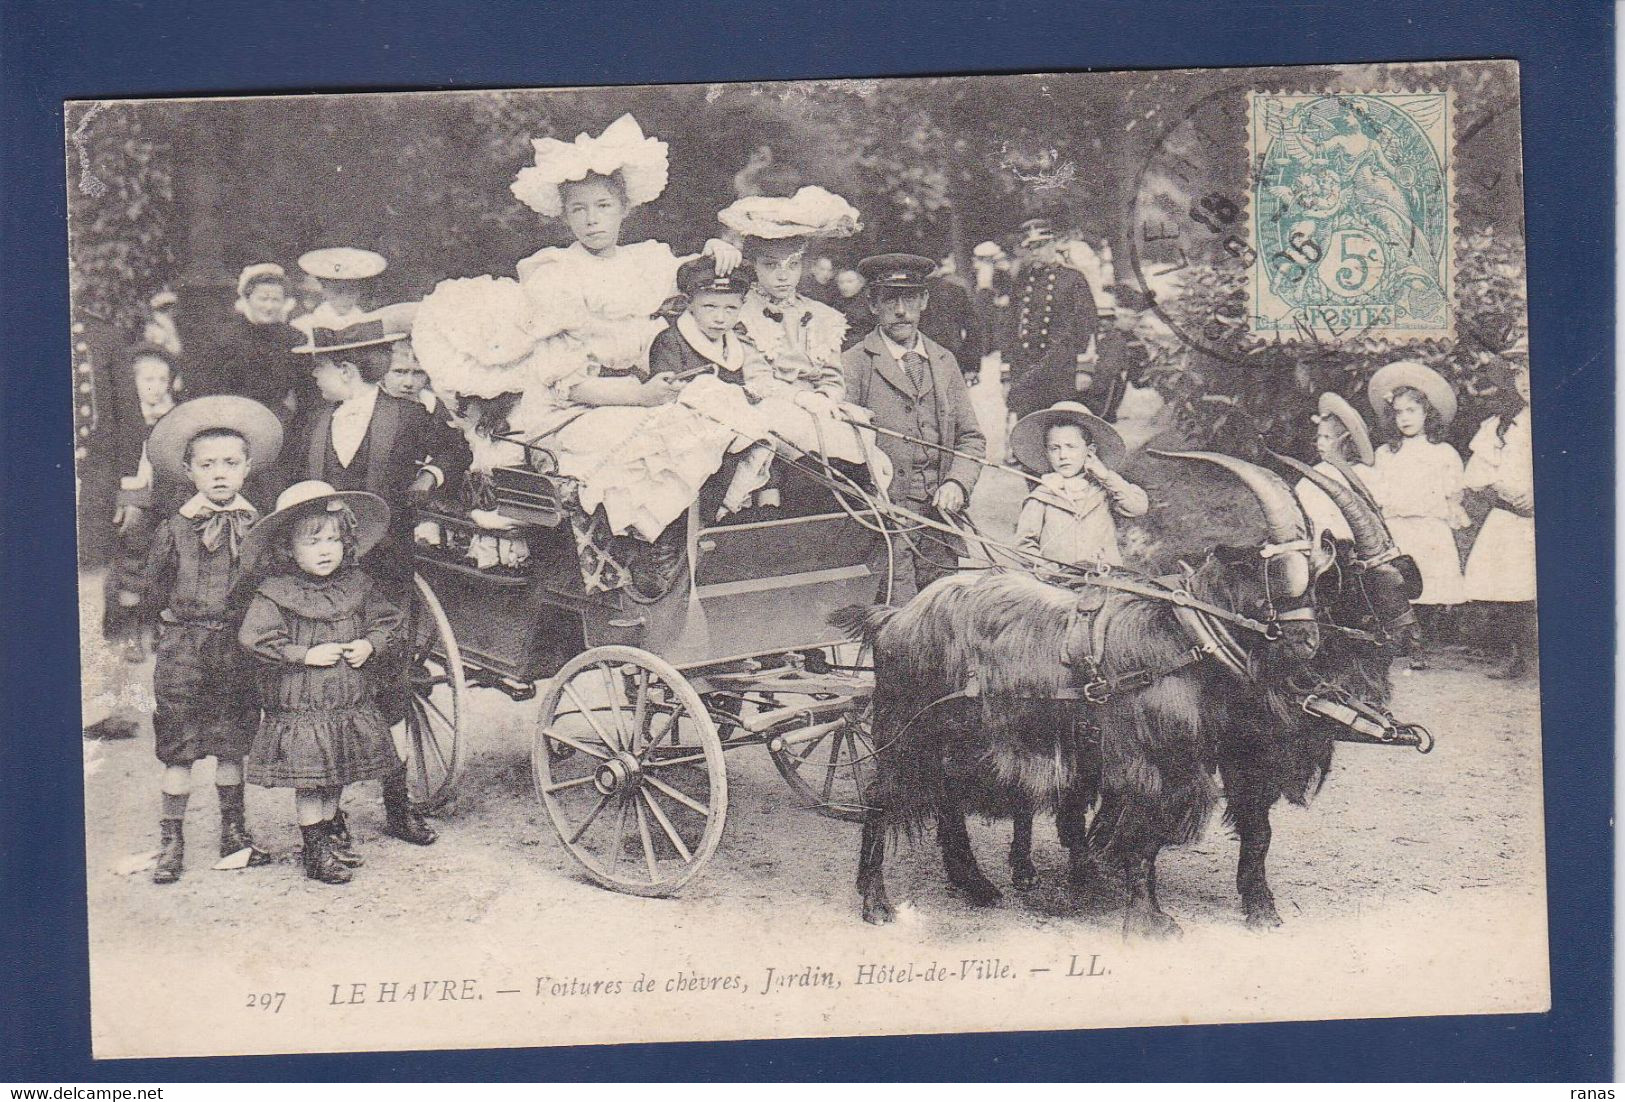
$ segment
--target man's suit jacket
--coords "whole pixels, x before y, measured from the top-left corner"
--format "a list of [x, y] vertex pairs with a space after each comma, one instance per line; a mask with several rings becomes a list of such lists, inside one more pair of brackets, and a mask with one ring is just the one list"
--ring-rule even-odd
[[[392, 511], [389, 535], [369, 557], [366, 564], [392, 600], [399, 600], [411, 582], [412, 531], [416, 521], [415, 505], [408, 493], [425, 464], [438, 468], [454, 495], [471, 462], [466, 441], [459, 433], [454, 447], [447, 429], [417, 401], [402, 399], [379, 392], [366, 434], [348, 469], [360, 477], [362, 488], [383, 498]], [[324, 402], [303, 419], [284, 453], [285, 485], [309, 479], [324, 479], [335, 405]]]
[[930, 281], [929, 299], [920, 323], [921, 332], [953, 354], [963, 372], [978, 372], [986, 347], [986, 337], [982, 320], [969, 292], [954, 279], [941, 278]]
[[[930, 399], [927, 391], [916, 392], [906, 370], [893, 358], [879, 331], [875, 330], [843, 355], [847, 400], [870, 410], [876, 426], [916, 436], [919, 402]], [[935, 390], [939, 444], [976, 457], [986, 457], [986, 441], [974, 411], [964, 377], [953, 354], [923, 335], [920, 341], [930, 364], [926, 386]], [[982, 469], [975, 460], [928, 449], [925, 472], [928, 492], [932, 493], [946, 481], [958, 482], [970, 496]], [[879, 448], [893, 461], [893, 486], [911, 485], [919, 454], [917, 447], [882, 433], [876, 435]]]
[[[460, 448], [453, 444], [447, 429], [419, 402], [398, 398], [379, 392], [363, 444], [350, 465], [361, 464], [365, 489], [382, 497], [393, 509], [402, 502], [423, 466], [432, 465], [441, 471], [448, 486], [458, 485], [469, 465], [466, 440]], [[305, 418], [287, 450], [288, 483], [323, 477], [335, 406], [325, 402]]]

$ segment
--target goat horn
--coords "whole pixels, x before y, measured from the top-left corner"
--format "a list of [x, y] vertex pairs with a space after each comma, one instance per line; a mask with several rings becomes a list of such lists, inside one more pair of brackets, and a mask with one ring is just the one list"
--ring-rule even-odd
[[1333, 457], [1329, 460], [1332, 464], [1346, 479], [1350, 488], [1374, 510], [1380, 518], [1381, 514], [1381, 508], [1371, 490], [1350, 465], [1340, 458]]
[[[1280, 476], [1257, 465], [1227, 454], [1203, 451], [1167, 451], [1150, 449], [1151, 453], [1165, 458], [1186, 459], [1208, 462], [1230, 472], [1250, 490], [1262, 507], [1271, 544], [1282, 544], [1308, 540], [1308, 524], [1305, 515], [1290, 488]], [[1309, 580], [1309, 554], [1303, 554], [1301, 571], [1289, 568], [1287, 583], [1287, 596], [1300, 597], [1307, 591]]]
[[1359, 558], [1367, 560], [1374, 559], [1392, 547], [1392, 538], [1380, 516], [1356, 491], [1295, 458], [1270, 452], [1273, 458], [1300, 474], [1318, 488], [1335, 504], [1346, 520]]

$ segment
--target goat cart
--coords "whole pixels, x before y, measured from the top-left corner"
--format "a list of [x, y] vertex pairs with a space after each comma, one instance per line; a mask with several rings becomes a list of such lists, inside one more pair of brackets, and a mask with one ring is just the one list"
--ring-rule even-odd
[[569, 484], [545, 471], [516, 467], [494, 470], [495, 513], [518, 527], [495, 531], [448, 511], [419, 514], [415, 602], [410, 612], [412, 694], [404, 740], [413, 800], [426, 812], [441, 808], [452, 798], [465, 757], [471, 689], [495, 689], [520, 702], [539, 700], [531, 751], [535, 791], [568, 854], [595, 882], [621, 892], [658, 897], [676, 892], [702, 872], [723, 837], [728, 807], [727, 751], [764, 746], [800, 807], [841, 819], [861, 819], [861, 794], [871, 766], [867, 716], [873, 675], [856, 664], [855, 648], [826, 622], [834, 609], [876, 601], [888, 574], [888, 542], [881, 528], [843, 506], [823, 484], [785, 494], [787, 508], [766, 519], [706, 524], [699, 503], [687, 510], [685, 558], [669, 591], [652, 600], [631, 587], [588, 593], [565, 496]]

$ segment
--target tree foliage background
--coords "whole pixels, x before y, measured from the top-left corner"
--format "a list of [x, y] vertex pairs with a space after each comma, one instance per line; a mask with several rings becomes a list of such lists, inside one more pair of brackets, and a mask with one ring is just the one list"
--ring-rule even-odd
[[[507, 183], [530, 156], [530, 139], [598, 130], [627, 110], [672, 147], [671, 183], [662, 199], [633, 213], [625, 238], [652, 236], [691, 249], [716, 232], [715, 212], [736, 197], [736, 176], [767, 148], [772, 161], [753, 180], [767, 190], [819, 183], [847, 196], [863, 213], [864, 230], [844, 251], [910, 250], [967, 260], [970, 246], [987, 238], [1007, 240], [1035, 212], [1058, 217], [1115, 258], [1120, 306], [1147, 305], [1128, 264], [1135, 187], [1155, 146], [1189, 109], [1218, 88], [1265, 76], [1231, 70], [459, 93], [301, 97], [73, 105], [69, 112], [69, 212], [76, 303], [132, 330], [152, 292], [169, 285], [205, 310], [223, 309], [241, 266], [270, 259], [290, 268], [300, 252], [323, 245], [354, 244], [376, 249], [392, 260], [384, 294], [416, 297], [446, 277], [511, 272], [515, 261], [543, 245], [565, 243], [563, 226], [544, 223], [510, 196]], [[1480, 406], [1495, 399], [1486, 364], [1524, 325], [1522, 215], [1515, 85], [1506, 66], [1407, 66], [1290, 69], [1294, 84], [1328, 88], [1453, 86], [1458, 107], [1458, 341], [1397, 349], [1263, 345], [1226, 360], [1203, 354], [1146, 310], [1127, 343], [1138, 375], [1168, 398], [1179, 432], [1198, 442], [1233, 437], [1240, 426], [1258, 427], [1287, 447], [1305, 443], [1308, 409], [1322, 388], [1357, 397], [1371, 368], [1401, 356], [1431, 363], [1453, 377], [1468, 397], [1459, 424], [1469, 434]], [[1227, 315], [1245, 295], [1245, 280], [1221, 265], [1195, 263], [1159, 292], [1157, 308], [1181, 330]]]

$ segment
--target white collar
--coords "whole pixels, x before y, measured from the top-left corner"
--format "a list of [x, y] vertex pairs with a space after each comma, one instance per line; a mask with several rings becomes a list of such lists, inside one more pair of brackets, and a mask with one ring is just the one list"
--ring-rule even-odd
[[797, 290], [788, 300], [781, 302], [775, 300], [758, 286], [753, 285], [747, 293], [747, 297], [755, 298], [757, 308], [764, 313], [770, 309], [787, 317], [798, 317], [810, 311], [809, 304], [811, 300], [807, 299]]
[[165, 414], [172, 410], [176, 404], [172, 396], [167, 396], [153, 405], [141, 404], [141, 412], [144, 420], [149, 424], [153, 424]]
[[729, 370], [738, 370], [743, 364], [744, 354], [739, 342], [731, 333], [724, 331], [721, 341], [716, 341], [707, 336], [700, 328], [696, 320], [688, 312], [679, 316], [676, 326], [678, 332], [695, 351], [711, 362]]
[[258, 517], [258, 511], [248, 500], [239, 494], [224, 505], [216, 505], [200, 492], [185, 502], [178, 511], [181, 516], [189, 520], [196, 519], [205, 508], [218, 512], [244, 511], [252, 518]]
[[917, 330], [911, 347], [905, 348], [894, 341], [885, 333], [883, 329], [877, 326], [875, 332], [881, 339], [893, 359], [900, 361], [907, 353], [912, 352], [925, 356], [925, 351], [922, 340], [922, 335]]
[[1074, 496], [1089, 488], [1094, 488], [1097, 484], [1084, 473], [1073, 476], [1067, 476], [1052, 470], [1040, 476], [1041, 485], [1069, 497]]
[[370, 417], [377, 401], [380, 390], [378, 386], [371, 384], [362, 384], [358, 392], [339, 403], [334, 416], [342, 414], [346, 417]]

